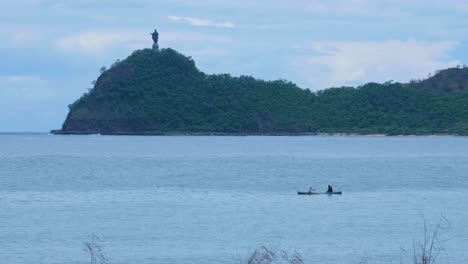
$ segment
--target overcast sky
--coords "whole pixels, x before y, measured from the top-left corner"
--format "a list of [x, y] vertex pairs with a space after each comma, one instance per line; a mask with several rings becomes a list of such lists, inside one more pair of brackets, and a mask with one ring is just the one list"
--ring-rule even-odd
[[108, 66], [117, 59], [124, 59], [134, 50], [152, 47], [151, 33], [156, 27], [160, 34], [160, 48], [171, 47], [186, 55], [194, 58], [199, 69], [207, 73], [229, 73], [233, 75], [248, 75], [269, 80], [286, 79], [296, 83], [301, 87], [317, 90], [333, 86], [358, 85], [372, 81], [383, 82], [390, 80], [406, 82], [414, 78], [425, 78], [429, 72], [468, 62], [468, 1], [454, 0], [433, 1], [429, 0], [271, 0], [265, 1], [243, 0], [162, 0], [158, 1], [142, 0], [79, 0], [69, 1], [39, 0], [0, 0], [0, 127], [0, 131], [45, 131], [61, 127], [68, 110], [67, 106], [83, 94], [97, 77], [101, 66]]

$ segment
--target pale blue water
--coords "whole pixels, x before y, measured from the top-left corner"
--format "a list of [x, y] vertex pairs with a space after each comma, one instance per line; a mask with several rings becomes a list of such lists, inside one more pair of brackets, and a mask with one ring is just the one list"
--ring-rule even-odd
[[[122, 137], [102, 136], [52, 136], [44, 134], [0, 134], [0, 263], [65, 263], [70, 264], [89, 263], [82, 244], [94, 233], [100, 237], [110, 263], [234, 263], [259, 246], [299, 251], [307, 263], [358, 263], [365, 256], [369, 263], [400, 263], [400, 258], [411, 258], [413, 241], [422, 239], [424, 218], [431, 230], [443, 215], [450, 221], [443, 233], [446, 251], [440, 256], [444, 263], [468, 263], [468, 137], [434, 137], [403, 138], [395, 137]], [[325, 191], [327, 183], [344, 192], [342, 196], [297, 196], [297, 190], [307, 190], [309, 185]], [[401, 248], [409, 249], [405, 254]]]

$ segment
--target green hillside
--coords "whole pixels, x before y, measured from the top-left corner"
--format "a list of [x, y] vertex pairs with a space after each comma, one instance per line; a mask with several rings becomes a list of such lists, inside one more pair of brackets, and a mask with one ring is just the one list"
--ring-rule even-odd
[[[457, 134], [468, 135], [468, 93], [465, 88], [468, 78], [462, 77], [456, 79], [444, 77], [442, 82], [432, 79], [410, 84], [390, 83], [382, 84], [370, 83], [358, 88], [347, 87], [326, 89], [315, 93], [284, 80], [272, 81], [263, 81], [249, 76], [233, 77], [227, 74], [207, 75], [197, 69], [193, 60], [171, 49], [163, 49], [159, 51], [147, 49], [134, 52], [131, 56], [101, 74], [93, 89], [69, 106], [70, 110], [61, 130], [52, 132], [65, 134], [84, 133], [131, 134], [186, 133], [238, 133], [255, 134], [310, 133], [405, 134]], [[453, 89], [453, 83], [459, 83], [461, 88]], [[443, 85], [452, 85], [448, 89]]]

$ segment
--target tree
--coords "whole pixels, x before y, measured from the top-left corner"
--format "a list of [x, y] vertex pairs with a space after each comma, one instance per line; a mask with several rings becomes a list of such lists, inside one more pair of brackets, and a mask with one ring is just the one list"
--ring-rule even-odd
[[[114, 64], [121, 63], [116, 69], [105, 72], [107, 76], [99, 82], [103, 89], [92, 89], [81, 98], [71, 105], [69, 118], [65, 121], [63, 129], [70, 131], [121, 131], [135, 133], [147, 132], [252, 133], [346, 133], [419, 134], [452, 133], [467, 135], [468, 106], [468, 91], [462, 90], [453, 93], [449, 90], [442, 90], [458, 80], [452, 74], [463, 75], [460, 70], [450, 70], [451, 74], [443, 73], [422, 83], [418, 80], [413, 80], [407, 85], [390, 80], [384, 84], [370, 83], [355, 88], [351, 87], [332, 88], [317, 92], [305, 91], [287, 80], [265, 81], [248, 76], [234, 77], [228, 74], [205, 74], [197, 69], [193, 60], [171, 49], [163, 49], [158, 52], [147, 49], [135, 52], [122, 62], [117, 60]], [[461, 82], [460, 87], [466, 83]]]
[[103, 73], [107, 70], [106, 66], [102, 66], [100, 69], [100, 73], [102, 74]]
[[122, 60], [118, 59], [111, 65], [111, 68], [113, 68], [117, 66], [121, 61]]

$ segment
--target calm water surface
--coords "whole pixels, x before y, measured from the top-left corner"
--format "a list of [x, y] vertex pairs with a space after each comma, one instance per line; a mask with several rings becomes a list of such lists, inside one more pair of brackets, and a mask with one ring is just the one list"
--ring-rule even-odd
[[[458, 137], [265, 137], [144, 137], [82, 136], [52, 136], [44, 134], [0, 134], [0, 254], [2, 263], [31, 264], [68, 263], [89, 263], [82, 244], [95, 234], [99, 236], [110, 263], [236, 263], [236, 259], [245, 257], [255, 248], [263, 245], [277, 249], [296, 250], [302, 254], [306, 263], [358, 263], [364, 257], [371, 263], [398, 263], [411, 257], [413, 240], [422, 240], [424, 220], [430, 231], [442, 217], [449, 219], [441, 238], [449, 240], [444, 244], [445, 252], [440, 256], [444, 263], [468, 263], [468, 138]], [[297, 196], [296, 192], [311, 187], [325, 191], [328, 183], [344, 194], [340, 196]]]

